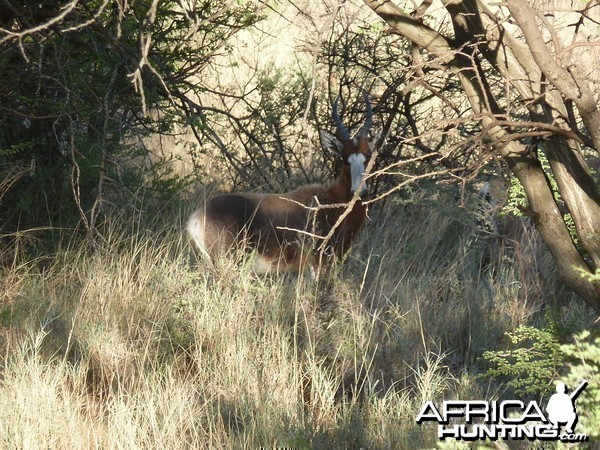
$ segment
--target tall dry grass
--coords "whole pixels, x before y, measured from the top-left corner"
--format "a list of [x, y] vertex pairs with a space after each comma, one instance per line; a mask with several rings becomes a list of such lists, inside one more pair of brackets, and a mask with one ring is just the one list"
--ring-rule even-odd
[[[209, 272], [191, 263], [177, 226], [159, 233], [113, 227], [104, 250], [90, 253], [82, 243], [72, 242], [45, 264], [19, 263], [17, 257], [1, 271], [0, 348], [0, 448], [232, 448], [284, 447], [307, 448], [429, 448], [437, 446], [436, 429], [414, 423], [423, 401], [450, 398], [496, 398], [503, 386], [473, 377], [481, 368], [480, 353], [497, 346], [504, 333], [523, 323], [534, 323], [568, 295], [556, 279], [550, 260], [539, 246], [525, 244], [517, 257], [512, 247], [475, 231], [455, 206], [398, 206], [391, 202], [374, 209], [364, 234], [343, 265], [325, 282], [315, 282], [305, 275], [256, 277], [242, 255], [231, 255], [217, 262], [217, 271]], [[561, 314], [574, 318], [586, 316], [583, 307], [565, 307]], [[536, 261], [535, 268], [518, 266], [529, 257]]]

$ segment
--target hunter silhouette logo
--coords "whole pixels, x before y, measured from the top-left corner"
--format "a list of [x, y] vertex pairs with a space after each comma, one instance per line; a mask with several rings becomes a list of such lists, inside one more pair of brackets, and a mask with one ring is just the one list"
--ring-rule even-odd
[[556, 393], [552, 395], [546, 408], [548, 414], [548, 418], [553, 425], [555, 429], [559, 429], [559, 423], [566, 423], [565, 431], [570, 434], [574, 434], [574, 427], [578, 419], [575, 404], [577, 398], [586, 386], [589, 383], [585, 380], [570, 394], [566, 394], [566, 385], [562, 382], [558, 382], [556, 386]]
[[[438, 438], [442, 440], [449, 438], [466, 441], [507, 439], [522, 440], [559, 440], [563, 442], [585, 442], [589, 437], [585, 434], [575, 434], [574, 429], [578, 419], [575, 401], [589, 383], [584, 379], [571, 393], [567, 394], [567, 388], [563, 382], [556, 383], [556, 391], [548, 401], [545, 415], [536, 401], [524, 402], [520, 400], [489, 401], [483, 400], [445, 400], [439, 408], [431, 401], [426, 401], [416, 419], [417, 424], [427, 421], [438, 422]], [[561, 425], [565, 426], [561, 433]]]

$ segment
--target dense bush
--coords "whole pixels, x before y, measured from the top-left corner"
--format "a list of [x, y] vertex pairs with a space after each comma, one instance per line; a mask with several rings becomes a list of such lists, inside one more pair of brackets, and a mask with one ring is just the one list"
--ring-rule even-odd
[[18, 174], [2, 193], [1, 221], [4, 231], [40, 226], [71, 227], [80, 221], [91, 231], [98, 223], [106, 202], [115, 201], [108, 193], [114, 191], [135, 193], [149, 175], [160, 172], [160, 160], [138, 141], [143, 136], [178, 133], [175, 125], [191, 114], [187, 99], [196, 100], [196, 94], [203, 89], [203, 73], [216, 55], [227, 51], [226, 42], [231, 35], [259, 20], [256, 8], [247, 1], [233, 5], [225, 1], [198, 1], [194, 2], [137, 0], [132, 2], [104, 1], [85, 2], [46, 1], [41, 8], [38, 2], [19, 2], [19, 6], [1, 6], [0, 14], [0, 76], [3, 80], [0, 92], [0, 174]]

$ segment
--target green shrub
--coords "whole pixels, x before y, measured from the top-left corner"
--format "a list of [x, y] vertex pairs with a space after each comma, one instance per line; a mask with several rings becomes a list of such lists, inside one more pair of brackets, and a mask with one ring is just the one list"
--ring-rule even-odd
[[554, 378], [563, 364], [564, 358], [559, 341], [556, 336], [556, 331], [552, 328], [539, 329], [527, 326], [521, 326], [511, 333], [507, 333], [512, 345], [510, 349], [497, 351], [486, 351], [482, 356], [493, 366], [482, 375], [486, 377], [491, 377], [505, 380], [508, 387], [525, 394], [537, 394], [545, 392], [548, 387], [548, 382]]
[[560, 346], [560, 351], [574, 362], [568, 365], [567, 375], [563, 379], [566, 385], [572, 388], [578, 385], [584, 378], [589, 384], [577, 399], [577, 411], [579, 419], [578, 426], [578, 431], [587, 434], [591, 441], [596, 441], [600, 436], [600, 402], [600, 336], [592, 337], [589, 331], [584, 331], [574, 337], [574, 342]]

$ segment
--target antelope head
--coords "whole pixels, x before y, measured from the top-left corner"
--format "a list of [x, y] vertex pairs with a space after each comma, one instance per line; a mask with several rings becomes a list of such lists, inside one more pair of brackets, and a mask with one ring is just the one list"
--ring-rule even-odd
[[369, 135], [372, 124], [372, 109], [367, 94], [365, 94], [365, 101], [366, 105], [365, 122], [354, 139], [340, 118], [338, 111], [338, 101], [336, 100], [333, 105], [333, 119], [336, 125], [337, 133], [337, 137], [325, 131], [321, 131], [321, 138], [326, 148], [340, 156], [344, 164], [344, 172], [347, 172], [348, 178], [349, 190], [348, 194], [351, 196], [360, 189], [359, 196], [363, 197], [367, 194], [368, 188], [367, 183], [363, 181], [365, 169], [372, 154], [371, 150], [377, 137], [371, 139]]

